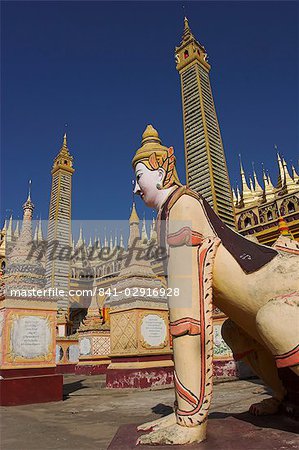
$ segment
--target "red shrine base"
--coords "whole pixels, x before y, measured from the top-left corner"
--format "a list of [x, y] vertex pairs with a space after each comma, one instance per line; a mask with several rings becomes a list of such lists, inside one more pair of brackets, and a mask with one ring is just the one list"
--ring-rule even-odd
[[3, 377], [0, 381], [0, 406], [11, 406], [58, 401], [63, 400], [63, 375], [55, 373], [55, 368], [39, 369], [21, 369], [1, 370], [1, 376]]
[[109, 364], [108, 362], [107, 364], [83, 365], [77, 364], [75, 370], [75, 374], [82, 375], [80, 374], [87, 375], [93, 375], [106, 374], [107, 372], [107, 368]]
[[106, 388], [135, 388], [144, 389], [146, 388], [173, 387], [173, 367], [153, 367], [155, 368], [125, 369], [108, 369], [106, 377]]
[[[270, 416], [257, 418], [251, 417], [246, 413], [237, 415], [234, 417], [224, 414], [224, 418], [213, 418], [213, 412], [209, 419], [207, 440], [198, 444], [172, 445], [171, 450], [240, 450], [268, 450], [295, 449], [299, 447], [299, 435], [295, 433], [298, 432], [298, 424], [291, 420], [281, 416]], [[136, 447], [136, 441], [143, 433], [137, 431], [137, 424], [133, 425], [123, 425], [118, 430], [107, 450], [132, 450], [138, 448], [141, 450], [169, 450], [169, 445], [161, 445], [155, 446], [141, 445]], [[221, 413], [214, 413], [215, 416], [221, 416]]]
[[[107, 373], [106, 384], [106, 388], [156, 388], [160, 386], [167, 387], [173, 387], [173, 367], [153, 367], [151, 368], [126, 369], [122, 368], [112, 369], [108, 368], [105, 372], [98, 372], [99, 373]], [[236, 379], [239, 375], [239, 371], [234, 360], [217, 360], [213, 362], [213, 368], [214, 380]], [[76, 373], [92, 374], [96, 374], [97, 372], [81, 372], [78, 366], [76, 368]], [[132, 362], [143, 359], [140, 358], [131, 358]], [[123, 361], [125, 362], [129, 360], [118, 358], [117, 362]], [[247, 376], [242, 377], [247, 379]]]
[[77, 363], [73, 364], [57, 364], [56, 369], [56, 373], [59, 374], [75, 374]]

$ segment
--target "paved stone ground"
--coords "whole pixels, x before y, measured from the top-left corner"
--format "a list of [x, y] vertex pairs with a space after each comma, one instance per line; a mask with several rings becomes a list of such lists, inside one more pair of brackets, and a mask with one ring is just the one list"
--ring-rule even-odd
[[[106, 450], [121, 425], [127, 424], [142, 423], [169, 413], [173, 404], [174, 396], [173, 389], [157, 390], [153, 391], [111, 390], [105, 390], [103, 376], [80, 376], [66, 375], [64, 388], [65, 400], [60, 402], [0, 408], [1, 420], [1, 450], [69, 450], [73, 449], [84, 450]], [[258, 380], [247, 380], [215, 384], [212, 406], [210, 414], [213, 419], [224, 419], [233, 416], [252, 423], [252, 419], [246, 412], [251, 403], [260, 401], [269, 395], [263, 386]], [[272, 423], [268, 421], [267, 427], [295, 431], [294, 424], [290, 419], [291, 425], [283, 420], [290, 420], [276, 418]], [[294, 438], [297, 445], [291, 448], [299, 448], [299, 440], [297, 434], [287, 433], [289, 438]]]

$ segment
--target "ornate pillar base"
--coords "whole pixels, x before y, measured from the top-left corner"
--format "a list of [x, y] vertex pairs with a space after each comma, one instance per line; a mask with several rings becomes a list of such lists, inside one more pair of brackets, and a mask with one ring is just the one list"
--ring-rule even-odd
[[110, 312], [111, 340], [111, 363], [108, 367], [106, 381], [106, 388], [155, 388], [173, 386], [173, 364], [168, 323], [168, 311], [166, 305], [162, 303], [154, 303], [142, 301], [129, 301], [118, 307], [111, 307]]
[[79, 344], [80, 354], [79, 361], [76, 367], [76, 374], [93, 375], [105, 374], [110, 363], [110, 331], [107, 326], [105, 330], [105, 324], [99, 323], [97, 327], [93, 323], [93, 326], [88, 322], [79, 329]]
[[24, 298], [5, 298], [0, 305], [0, 322], [1, 326], [0, 339], [1, 348], [0, 359], [0, 404], [4, 406], [11, 406], [63, 400], [63, 376], [56, 373], [55, 353], [56, 323], [56, 302], [50, 299], [42, 298], [35, 300]]

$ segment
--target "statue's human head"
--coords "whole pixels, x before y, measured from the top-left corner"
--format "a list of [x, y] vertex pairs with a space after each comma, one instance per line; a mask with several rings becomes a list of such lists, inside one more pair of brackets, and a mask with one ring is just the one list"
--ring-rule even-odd
[[161, 191], [168, 189], [176, 185], [181, 186], [175, 167], [175, 159], [172, 147], [168, 148], [162, 145], [157, 131], [150, 125], [148, 125], [142, 136], [142, 145], [137, 151], [132, 161], [132, 164], [135, 171], [136, 180], [136, 184], [133, 192], [141, 196], [146, 205], [155, 209], [157, 202], [157, 197]]

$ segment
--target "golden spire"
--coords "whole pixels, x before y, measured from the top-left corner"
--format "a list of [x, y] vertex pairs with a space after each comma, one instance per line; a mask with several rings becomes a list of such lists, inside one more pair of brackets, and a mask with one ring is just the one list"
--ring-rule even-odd
[[266, 201], [270, 201], [274, 199], [275, 197], [274, 192], [274, 188], [271, 181], [270, 176], [266, 174], [264, 167], [263, 168], [263, 175], [264, 187], [265, 199]]
[[132, 246], [133, 243], [136, 243], [136, 239], [138, 242], [140, 239], [139, 220], [139, 218], [136, 211], [135, 202], [133, 202], [132, 209], [129, 221], [130, 226], [130, 230], [128, 244], [128, 248]]
[[274, 189], [274, 187], [271, 180], [269, 172], [267, 170], [267, 175], [268, 183], [272, 190]]
[[298, 185], [297, 185], [295, 180], [290, 176], [287, 166], [287, 164], [284, 158], [282, 158], [282, 164], [284, 169], [285, 177], [285, 182], [288, 192], [290, 193], [298, 190]]
[[67, 145], [67, 134], [65, 131], [63, 138], [63, 146], [64, 148], [68, 148]]
[[236, 205], [237, 201], [236, 193], [235, 192], [234, 188], [232, 188], [232, 192], [234, 205]]
[[299, 182], [299, 176], [296, 172], [294, 165], [292, 165], [292, 172], [293, 178], [296, 183]]
[[258, 194], [262, 194], [263, 192], [263, 190], [258, 181], [254, 165], [254, 163], [252, 163], [253, 170], [254, 184], [254, 191]]
[[[241, 159], [241, 155], [239, 155], [240, 161], [240, 170], [242, 187], [242, 191], [241, 198], [242, 202], [244, 205], [245, 206], [253, 202], [254, 198], [254, 194], [250, 188], [249, 188], [247, 183], [246, 178]], [[250, 179], [250, 184], [252, 187], [253, 189], [253, 186], [251, 178]]]
[[[285, 176], [284, 169], [278, 150], [277, 153], [277, 159], [278, 163], [279, 171], [278, 181], [277, 188], [280, 189], [285, 185]], [[276, 150], [278, 149], [276, 144], [275, 146], [274, 146]]]
[[241, 155], [239, 155], [240, 161], [240, 170], [242, 185], [242, 194], [246, 193], [244, 194], [250, 193], [251, 195], [251, 191], [249, 187], [248, 186], [246, 179], [245, 173], [243, 168], [241, 159]]
[[66, 155], [65, 154], [69, 155], [69, 150], [67, 144], [67, 136], [66, 131], [63, 136], [63, 141], [62, 146], [60, 150], [60, 154]]
[[282, 158], [282, 163], [284, 170], [285, 176], [285, 180], [286, 184], [291, 183], [293, 183], [293, 180], [290, 175], [288, 171], [287, 164], [284, 158]]
[[131, 213], [129, 221], [129, 222], [131, 226], [134, 222], [135, 223], [139, 224], [139, 217], [138, 217], [135, 205], [135, 202], [133, 202], [132, 210]]
[[184, 20], [184, 30], [183, 34], [182, 39], [183, 42], [188, 40], [193, 37], [193, 35], [191, 31], [187, 17], [185, 15]]

